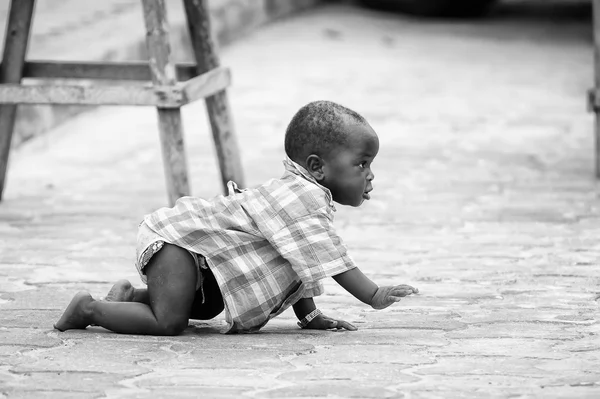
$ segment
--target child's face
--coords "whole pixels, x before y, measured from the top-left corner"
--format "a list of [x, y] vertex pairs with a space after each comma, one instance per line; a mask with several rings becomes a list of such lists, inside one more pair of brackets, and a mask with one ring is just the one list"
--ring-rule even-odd
[[348, 143], [331, 154], [324, 161], [322, 179], [320, 183], [330, 190], [335, 201], [343, 205], [358, 206], [365, 200], [370, 198], [369, 192], [373, 189], [371, 181], [375, 178], [370, 166], [379, 150], [379, 140], [373, 129], [369, 125], [350, 124], [346, 127], [348, 134]]

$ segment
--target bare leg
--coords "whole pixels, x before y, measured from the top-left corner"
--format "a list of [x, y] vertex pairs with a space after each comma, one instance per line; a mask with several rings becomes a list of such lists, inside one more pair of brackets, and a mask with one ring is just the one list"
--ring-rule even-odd
[[142, 288], [134, 288], [134, 293], [133, 302], [137, 302], [144, 303], [149, 305], [150, 304], [150, 300], [148, 292], [148, 289]]
[[150, 305], [138, 302], [124, 302], [96, 301], [86, 293], [79, 293], [75, 296], [58, 322], [54, 326], [61, 331], [73, 328], [84, 328], [91, 324], [98, 325], [118, 333], [157, 335], [176, 335], [180, 333], [187, 327], [190, 313], [196, 292], [195, 287], [197, 276], [195, 263], [188, 251], [173, 245], [167, 244], [154, 256], [146, 267], [148, 279], [148, 288], [147, 292]]

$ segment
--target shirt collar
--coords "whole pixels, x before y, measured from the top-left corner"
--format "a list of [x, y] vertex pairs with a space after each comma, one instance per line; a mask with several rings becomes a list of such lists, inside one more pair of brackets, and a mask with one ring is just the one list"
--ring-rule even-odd
[[286, 171], [291, 173], [302, 177], [307, 180], [316, 185], [324, 191], [331, 207], [335, 211], [336, 211], [333, 200], [332, 195], [329, 189], [318, 183], [314, 177], [303, 167], [289, 158], [288, 156], [283, 162]]

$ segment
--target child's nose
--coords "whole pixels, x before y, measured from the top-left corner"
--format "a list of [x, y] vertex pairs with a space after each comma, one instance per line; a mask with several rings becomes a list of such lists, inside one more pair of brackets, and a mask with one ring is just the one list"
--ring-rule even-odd
[[367, 180], [370, 181], [374, 180], [374, 173], [371, 171], [373, 170], [369, 170], [369, 174], [367, 176]]

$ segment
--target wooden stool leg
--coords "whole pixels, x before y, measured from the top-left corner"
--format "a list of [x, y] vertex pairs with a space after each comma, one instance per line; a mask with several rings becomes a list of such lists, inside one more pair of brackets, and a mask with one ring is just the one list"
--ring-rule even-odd
[[[27, 50], [27, 46], [30, 33], [31, 23], [35, 4], [35, 0], [12, 0], [7, 25], [2, 61], [0, 68], [0, 83], [19, 83], [22, 77], [23, 67]], [[9, 154], [16, 117], [17, 105], [0, 105], [0, 201], [4, 190], [8, 165]]]
[[[593, 26], [594, 48], [594, 58], [595, 80], [595, 88], [596, 90], [600, 89], [600, 0], [593, 0]], [[595, 165], [596, 177], [600, 179], [600, 116], [599, 111], [596, 107], [594, 110], [595, 114]]]
[[[245, 186], [242, 166], [236, 137], [226, 92], [222, 91], [206, 98], [206, 106], [211, 126], [214, 143], [216, 148], [224, 191], [227, 193], [227, 182], [232, 179], [241, 187]], [[219, 61], [211, 35], [208, 9], [206, 0], [184, 0], [187, 21], [196, 62], [198, 75], [205, 73], [219, 66]]]
[[[178, 198], [190, 194], [187, 172], [187, 168], [181, 120], [181, 113], [179, 108], [172, 109], [158, 108], [159, 130], [169, 202], [172, 206]], [[164, 0], [142, 0], [145, 21], [147, 32], [147, 43], [152, 80], [155, 86], [174, 86], [177, 82], [174, 64], [170, 60], [170, 45], [168, 37], [168, 25]]]

